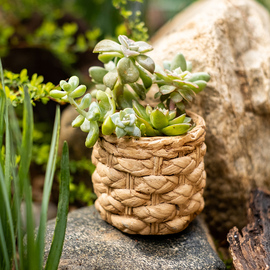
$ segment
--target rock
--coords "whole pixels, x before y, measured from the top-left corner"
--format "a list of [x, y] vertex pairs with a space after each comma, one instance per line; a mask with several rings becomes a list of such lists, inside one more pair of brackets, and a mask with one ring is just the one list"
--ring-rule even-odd
[[[131, 270], [144, 269], [187, 269], [191, 270], [196, 269], [225, 269], [224, 265], [212, 248], [208, 241], [208, 233], [204, 224], [201, 219], [197, 218], [192, 222], [188, 228], [181, 233], [165, 236], [140, 236], [124, 234], [102, 220], [93, 206], [76, 210], [69, 214], [68, 222], [62, 256], [60, 262], [59, 269], [70, 269], [75, 270], [82, 269], [100, 269], [104, 270], [109, 269], [115, 269], [120, 270], [127, 269]], [[45, 252], [45, 257], [48, 255], [50, 243], [53, 235], [54, 226], [55, 221], [49, 221], [47, 228], [47, 234]]]
[[205, 0], [196, 3], [178, 15], [161, 29], [152, 39], [154, 50], [148, 54], [156, 61], [170, 60], [178, 52], [182, 52], [188, 60], [193, 62], [193, 71], [207, 71], [212, 77], [206, 90], [198, 95], [195, 103], [190, 109], [206, 118], [207, 129], [206, 142], [208, 149], [205, 159], [207, 175], [207, 186], [205, 194], [206, 202], [205, 215], [212, 231], [221, 237], [225, 237], [228, 230], [234, 226], [243, 227], [246, 223], [246, 204], [250, 190], [254, 187], [270, 188], [270, 93], [270, 17], [268, 12], [260, 5], [254, 1], [248, 0]]

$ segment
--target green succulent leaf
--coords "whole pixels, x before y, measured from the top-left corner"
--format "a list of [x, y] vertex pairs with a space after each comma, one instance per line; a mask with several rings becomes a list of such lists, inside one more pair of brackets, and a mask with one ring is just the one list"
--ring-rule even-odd
[[145, 123], [141, 123], [139, 127], [141, 131], [141, 135], [144, 136], [146, 133], [146, 127]]
[[182, 101], [183, 99], [182, 95], [176, 91], [174, 93], [173, 91], [170, 95], [170, 97], [174, 103], [177, 103]]
[[90, 128], [90, 122], [86, 119], [85, 118], [83, 122], [80, 126], [80, 129], [84, 132], [89, 132]]
[[199, 72], [192, 74], [192, 76], [190, 78], [186, 79], [191, 82], [201, 81], [202, 80], [208, 82], [210, 79], [210, 75], [208, 73], [204, 72]]
[[86, 118], [81, 115], [78, 115], [75, 119], [74, 121], [73, 119], [72, 126], [73, 127], [80, 127], [83, 123], [85, 119]]
[[68, 84], [72, 85], [71, 86], [71, 88], [72, 90], [76, 88], [77, 86], [78, 88], [79, 82], [79, 78], [77, 76], [73, 76], [69, 78], [71, 79], [68, 80]]
[[207, 82], [202, 80], [198, 80], [200, 81], [194, 81], [194, 84], [198, 85], [197, 86], [197, 88], [193, 87], [190, 87], [196, 94], [204, 90], [207, 85]]
[[163, 60], [163, 66], [165, 70], [171, 70], [171, 61], [169, 61], [165, 60], [164, 62]]
[[184, 99], [188, 102], [192, 102], [194, 96], [195, 96], [194, 92], [190, 89], [188, 88], [184, 88], [186, 89], [179, 89], [178, 92], [182, 95], [183, 99]]
[[135, 92], [139, 97], [142, 101], [143, 100], [146, 98], [146, 95], [144, 86], [140, 85], [142, 84], [136, 83], [133, 83], [129, 84]]
[[162, 112], [158, 109], [156, 109], [152, 111], [150, 115], [150, 120], [153, 127], [159, 130], [167, 126], [169, 121], [167, 117], [165, 116], [163, 112]]
[[80, 104], [79, 107], [79, 108], [83, 110], [89, 107], [91, 103], [92, 99], [92, 97], [90, 93], [87, 93], [82, 99]]
[[139, 75], [143, 83], [145, 88], [148, 89], [152, 86], [152, 79], [139, 65], [138, 67]]
[[85, 142], [85, 146], [89, 148], [93, 147], [97, 140], [98, 140], [99, 134], [99, 127], [97, 121], [90, 121], [90, 129]]
[[187, 71], [191, 72], [192, 70], [192, 62], [191, 61], [187, 61]]
[[146, 122], [150, 123], [150, 116], [147, 114], [146, 109], [146, 108], [137, 101], [135, 100], [133, 100], [133, 110], [134, 110], [136, 115], [141, 118], [145, 120]]
[[103, 82], [103, 78], [108, 72], [107, 70], [101, 67], [93, 66], [95, 67], [90, 67], [89, 70], [89, 74], [91, 78], [92, 78], [95, 83], [97, 83], [102, 84]]
[[150, 116], [151, 112], [152, 114], [153, 108], [149, 105], [147, 105], [145, 109], [146, 113]]
[[171, 125], [166, 127], [161, 130], [165, 135], [171, 136], [175, 136], [184, 134], [188, 131], [191, 126], [191, 124], [185, 123], [181, 123], [179, 124]]
[[60, 81], [60, 86], [64, 91], [69, 92], [73, 90], [74, 89], [72, 89], [70, 84], [63, 80]]
[[116, 127], [112, 120], [110, 116], [109, 116], [106, 118], [105, 119], [102, 125], [102, 134], [105, 135], [110, 135], [114, 132]]
[[67, 93], [66, 91], [55, 90], [51, 90], [50, 92], [50, 96], [54, 98], [60, 98], [64, 97]]
[[127, 133], [124, 129], [117, 126], [115, 130], [115, 132], [117, 136], [117, 138], [120, 138], [126, 135]]
[[121, 109], [130, 108], [132, 107], [132, 102], [133, 100], [137, 100], [137, 96], [136, 98], [135, 95], [125, 87], [122, 94], [117, 96], [117, 99], [118, 105]]
[[186, 114], [184, 114], [180, 115], [180, 116], [169, 121], [169, 125], [173, 125], [183, 123], [186, 117]]
[[112, 97], [112, 96], [107, 93], [100, 90], [98, 90], [96, 94], [96, 98], [99, 104], [99, 109], [101, 113], [101, 118], [100, 120], [107, 118], [107, 117], [115, 112], [115, 103]]
[[78, 98], [82, 96], [86, 91], [86, 87], [85, 85], [81, 85], [79, 86], [68, 95], [72, 98]]
[[147, 43], [143, 41], [139, 41], [135, 42], [135, 45], [138, 46], [138, 52], [141, 53], [145, 53], [150, 51], [153, 50], [153, 47]]
[[[96, 89], [92, 90], [91, 94], [92, 94], [93, 97], [95, 97], [95, 91], [97, 90], [106, 91], [107, 87], [105, 84], [97, 84], [95, 85]], [[105, 77], [107, 74], [104, 76]]]
[[102, 63], [106, 63], [110, 62], [113, 58], [117, 57], [122, 58], [124, 55], [122, 53], [116, 52], [108, 52], [100, 54], [99, 54], [98, 58]]
[[119, 77], [122, 83], [123, 84], [127, 84], [136, 82], [139, 78], [139, 72], [137, 68], [134, 64], [132, 60], [126, 57], [125, 57], [121, 59], [120, 59], [117, 65], [117, 69]]
[[175, 70], [176, 68], [180, 67], [182, 71], [186, 71], [187, 67], [187, 64], [184, 56], [182, 55], [184, 54], [178, 53], [173, 59], [171, 62], [171, 70]]
[[185, 123], [191, 123], [192, 118], [188, 117], [185, 117], [184, 121], [182, 122]]
[[155, 64], [153, 60], [148, 56], [144, 55], [138, 55], [135, 59], [141, 66], [151, 73], [154, 73], [155, 69]]
[[175, 111], [170, 111], [169, 114], [169, 124], [170, 122], [170, 121], [174, 119], [176, 115], [176, 111], [174, 110]]
[[168, 77], [166, 73], [163, 73], [155, 71], [155, 73], [158, 79], [161, 79], [165, 81], [163, 82], [170, 83], [173, 81], [169, 78]]
[[137, 121], [139, 126], [141, 126], [143, 123], [145, 126], [145, 135], [148, 136], [158, 136], [163, 134], [160, 131], [153, 128], [150, 123], [149, 123], [144, 119], [140, 117], [137, 116]]
[[109, 72], [104, 76], [103, 80], [104, 86], [105, 84], [108, 88], [113, 89], [116, 83], [118, 78], [118, 74], [116, 69], [114, 70]]
[[168, 85], [164, 85], [160, 87], [160, 92], [164, 95], [169, 94], [176, 90], [176, 86]]
[[121, 45], [111, 40], [105, 39], [101, 41], [95, 46], [95, 47], [93, 51], [95, 53], [111, 52], [115, 52], [122, 53], [121, 46]]
[[89, 110], [87, 114], [87, 117], [86, 117], [88, 121], [96, 121], [100, 120], [100, 119], [102, 116], [102, 114], [98, 104], [96, 102], [92, 102], [89, 108]]
[[186, 111], [185, 110], [185, 106], [183, 102], [178, 102], [177, 104], [176, 102], [176, 107], [182, 112]]

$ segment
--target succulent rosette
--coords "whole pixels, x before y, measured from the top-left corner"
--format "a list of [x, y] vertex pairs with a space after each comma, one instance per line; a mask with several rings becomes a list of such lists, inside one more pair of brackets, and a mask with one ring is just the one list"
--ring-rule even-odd
[[[201, 92], [206, 86], [210, 78], [209, 74], [204, 72], [191, 73], [191, 63], [186, 61], [184, 56], [180, 53], [175, 56], [172, 61], [164, 61], [164, 69], [154, 65], [154, 61], [144, 53], [153, 50], [152, 46], [142, 41], [136, 42], [122, 35], [118, 37], [119, 43], [106, 39], [99, 42], [94, 49], [94, 53], [99, 53], [98, 59], [104, 64], [104, 67], [90, 67], [89, 74], [95, 84], [95, 89], [90, 93], [85, 94], [87, 89], [85, 85], [79, 85], [79, 77], [73, 76], [67, 81], [60, 81], [61, 90], [56, 89], [51, 91], [51, 97], [67, 102], [74, 106], [79, 114], [72, 123], [72, 126], [81, 128], [81, 130], [88, 133], [87, 138], [85, 143], [87, 147], [92, 147], [98, 139], [100, 132], [105, 135], [115, 134], [119, 138], [125, 136], [141, 137], [142, 136], [176, 136], [184, 134], [194, 127], [192, 119], [186, 115], [185, 110], [186, 103], [191, 102], [197, 93]], [[141, 105], [139, 100], [144, 100], [148, 91], [153, 84], [157, 84], [159, 90], [154, 97], [160, 101], [156, 107], [146, 106]]]

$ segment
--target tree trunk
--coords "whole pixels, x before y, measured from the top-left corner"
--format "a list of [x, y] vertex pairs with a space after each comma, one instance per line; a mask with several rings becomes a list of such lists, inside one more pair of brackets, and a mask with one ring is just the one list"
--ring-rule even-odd
[[232, 228], [228, 234], [227, 239], [230, 245], [230, 251], [232, 255], [234, 265], [236, 270], [249, 270], [253, 269], [255, 270], [264, 269], [262, 270], [270, 269], [270, 199], [270, 195], [269, 191], [265, 191], [257, 189], [251, 193], [250, 203], [248, 211], [248, 218], [249, 222], [247, 226], [242, 229], [242, 235], [236, 227]]

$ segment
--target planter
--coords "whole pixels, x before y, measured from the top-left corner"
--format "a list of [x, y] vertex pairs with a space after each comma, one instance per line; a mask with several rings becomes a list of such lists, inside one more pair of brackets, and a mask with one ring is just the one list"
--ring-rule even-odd
[[144, 137], [137, 139], [127, 136], [119, 139], [115, 136], [101, 136], [93, 149], [92, 159], [97, 168], [92, 177], [95, 192], [98, 197], [94, 205], [103, 219], [123, 232], [131, 234], [156, 235], [172, 234], [184, 230], [193, 219], [202, 211], [204, 206], [203, 193], [206, 181], [206, 176], [203, 159], [206, 151], [205, 138], [205, 123], [203, 118], [189, 111], [188, 114], [197, 125], [184, 136], [158, 137]]

